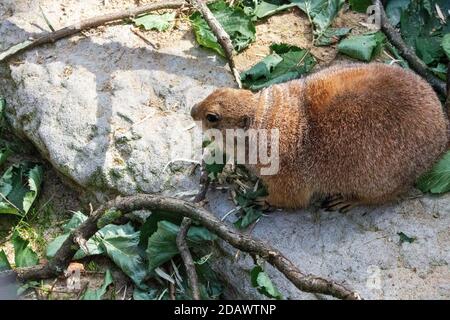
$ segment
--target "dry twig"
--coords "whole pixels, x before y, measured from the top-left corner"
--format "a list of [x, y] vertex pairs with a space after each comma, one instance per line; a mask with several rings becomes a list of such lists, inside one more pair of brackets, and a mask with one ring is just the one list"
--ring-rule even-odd
[[152, 11], [163, 9], [173, 9], [178, 8], [185, 4], [185, 1], [162, 1], [159, 3], [153, 3], [134, 8], [90, 18], [80, 21], [80, 22], [66, 27], [40, 36], [36, 39], [28, 41], [23, 45], [15, 46], [4, 52], [0, 53], [0, 63], [5, 61], [25, 51], [45, 44], [57, 42], [56, 41], [73, 35], [85, 30], [97, 27], [108, 23], [133, 17]]
[[232, 73], [237, 83], [239, 88], [242, 88], [242, 84], [241, 82], [240, 75], [236, 67], [233, 55], [234, 49], [231, 40], [229, 36], [212, 13], [209, 9], [204, 1], [200, 0], [188, 0], [189, 3], [197, 9], [198, 9], [216, 37], [219, 43], [223, 49], [225, 53], [227, 59]]
[[388, 39], [398, 50], [400, 55], [408, 62], [410, 67], [417, 73], [430, 83], [433, 88], [440, 94], [443, 96], [447, 96], [446, 84], [427, 69], [429, 68], [426, 65], [404, 41], [401, 36], [399, 32], [392, 26], [386, 14], [382, 3], [378, 0], [373, 0], [372, 3], [378, 7], [380, 15], [381, 21], [381, 29], [386, 35]]

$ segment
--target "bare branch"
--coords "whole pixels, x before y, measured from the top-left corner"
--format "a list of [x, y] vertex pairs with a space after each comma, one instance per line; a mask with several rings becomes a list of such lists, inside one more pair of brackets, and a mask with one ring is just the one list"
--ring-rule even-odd
[[427, 69], [429, 68], [426, 65], [404, 41], [401, 36], [399, 32], [392, 26], [386, 14], [382, 3], [378, 0], [373, 0], [372, 3], [378, 7], [381, 17], [381, 29], [386, 35], [388, 39], [398, 50], [400, 54], [409, 64], [412, 69], [430, 83], [430, 84], [437, 92], [443, 96], [447, 96], [446, 84]]
[[223, 49], [225, 53], [227, 59], [232, 73], [237, 83], [239, 88], [242, 88], [242, 84], [241, 82], [240, 75], [236, 67], [233, 55], [234, 50], [233, 45], [229, 36], [215, 17], [209, 9], [205, 2], [201, 0], [186, 0], [193, 6], [198, 9], [216, 37], [219, 43]]
[[[236, 248], [247, 253], [260, 256], [277, 269], [299, 289], [304, 292], [319, 293], [333, 296], [337, 298], [350, 300], [361, 299], [358, 293], [348, 289], [344, 286], [333, 281], [303, 273], [288, 259], [278, 250], [267, 244], [232, 229], [211, 213], [197, 204], [179, 199], [147, 194], [134, 195], [136, 196], [119, 197], [104, 204], [98, 209], [83, 223], [76, 229], [76, 233], [86, 239], [92, 237], [98, 229], [97, 222], [109, 208], [115, 208], [124, 213], [140, 210], [160, 210], [178, 213], [193, 220], [197, 221], [209, 230]], [[62, 273], [67, 267], [78, 249], [78, 245], [74, 242], [74, 232], [66, 240], [48, 264], [29, 268], [17, 269], [13, 271], [20, 280], [52, 278]]]
[[25, 51], [45, 44], [52, 43], [56, 41], [73, 35], [85, 30], [97, 27], [108, 23], [133, 17], [152, 11], [163, 9], [172, 9], [182, 7], [186, 2], [184, 1], [162, 1], [159, 3], [153, 3], [144, 5], [139, 7], [112, 13], [90, 18], [80, 21], [80, 22], [66, 27], [40, 36], [36, 39], [27, 42], [23, 45], [19, 44], [5, 51], [0, 53], [0, 63], [6, 61], [16, 55]]
[[179, 232], [176, 239], [177, 246], [180, 252], [183, 262], [185, 266], [188, 279], [192, 292], [193, 300], [200, 300], [200, 294], [198, 278], [195, 267], [195, 265], [186, 240], [187, 234], [192, 222], [190, 218], [184, 217], [181, 224]]

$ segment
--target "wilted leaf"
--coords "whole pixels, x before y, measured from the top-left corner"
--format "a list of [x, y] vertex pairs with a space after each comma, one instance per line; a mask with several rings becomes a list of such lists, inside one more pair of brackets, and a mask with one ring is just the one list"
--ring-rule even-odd
[[14, 45], [8, 49], [2, 52], [0, 52], [0, 63], [1, 63], [8, 57], [10, 57], [20, 51], [21, 51], [30, 45], [33, 41], [29, 40], [24, 41], [24, 42]]
[[338, 47], [338, 51], [343, 54], [350, 56], [352, 58], [368, 62], [372, 60], [381, 50], [383, 43], [385, 39], [384, 35], [380, 31], [375, 33], [371, 33], [360, 35], [356, 35], [343, 40], [339, 43]]
[[[244, 10], [238, 7], [231, 7], [222, 0], [221, 0], [208, 5], [211, 11], [221, 25], [230, 37], [235, 50], [239, 52], [246, 48], [250, 43], [254, 41], [256, 32], [255, 27], [250, 16], [245, 13]], [[195, 12], [190, 18], [197, 42], [204, 47], [212, 49], [224, 57], [225, 55], [222, 48], [217, 41], [217, 39], [202, 16], [199, 12]]]
[[103, 296], [107, 291], [108, 288], [113, 282], [114, 281], [111, 273], [109, 269], [108, 269], [105, 274], [104, 280], [102, 286], [98, 289], [94, 290], [90, 289], [87, 289], [83, 295], [82, 300], [101, 300]]
[[[179, 231], [179, 226], [167, 221], [161, 221], [157, 222], [158, 228], [156, 232], [152, 234], [148, 241], [148, 246], [146, 251], [149, 262], [149, 270], [152, 271], [179, 253], [176, 243], [176, 238]], [[187, 236], [187, 243], [189, 247], [202, 247], [207, 243], [215, 240], [217, 237], [205, 228], [193, 226], [189, 230]]]
[[5, 250], [1, 250], [0, 253], [0, 273], [1, 271], [10, 270], [11, 268], [11, 266], [9, 262], [5, 252], [3, 251]]
[[399, 235], [400, 239], [400, 243], [409, 242], [407, 243], [412, 243], [417, 239], [414, 237], [410, 237], [405, 234], [406, 233], [400, 232], [396, 234], [398, 234]]
[[417, 187], [423, 192], [428, 192], [436, 194], [448, 192], [450, 191], [450, 151], [448, 151], [439, 162], [437, 162], [429, 172], [420, 177], [417, 183]]
[[316, 42], [316, 46], [326, 46], [338, 43], [340, 39], [348, 34], [351, 30], [350, 28], [328, 28], [323, 34]]
[[261, 19], [295, 6], [295, 4], [290, 2], [286, 0], [264, 0], [260, 1], [248, 1], [252, 3], [252, 12], [256, 19]]
[[350, 4], [352, 10], [363, 13], [366, 13], [367, 9], [371, 4], [372, 6], [372, 1], [370, 0], [349, 0], [349, 4]]
[[330, 26], [333, 21], [338, 14], [343, 5], [345, 1], [343, 0], [288, 0], [297, 5], [301, 10], [305, 12], [311, 21], [314, 26], [314, 43], [319, 40]]
[[242, 82], [245, 87], [255, 91], [274, 84], [284, 82], [298, 78], [302, 75], [311, 71], [317, 62], [308, 50], [297, 47], [284, 44], [274, 44], [270, 47], [273, 53], [249, 69], [241, 74], [241, 78]]
[[12, 237], [11, 241], [13, 245], [15, 254], [15, 267], [28, 267], [36, 265], [39, 261], [38, 255], [29, 247], [29, 241], [22, 238], [17, 230], [15, 231]]
[[164, 31], [169, 29], [175, 19], [176, 13], [172, 12], [170, 13], [165, 13], [160, 15], [156, 14], [150, 14], [142, 16], [132, 20], [136, 26], [142, 27], [146, 30], [150, 30], [154, 29], [160, 31]]
[[261, 266], [255, 266], [251, 272], [251, 280], [252, 286], [256, 288], [260, 293], [270, 298], [282, 299], [282, 295], [274, 285], [269, 277], [265, 272]]
[[127, 275], [132, 279], [137, 286], [141, 286], [146, 274], [145, 262], [140, 255], [138, 246], [140, 235], [139, 231], [135, 231], [131, 224], [124, 225], [108, 225], [100, 230], [96, 234], [99, 242], [106, 255]]

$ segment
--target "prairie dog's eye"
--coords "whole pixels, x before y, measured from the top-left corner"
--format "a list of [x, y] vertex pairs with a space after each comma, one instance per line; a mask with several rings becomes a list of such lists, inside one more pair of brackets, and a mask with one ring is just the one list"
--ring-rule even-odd
[[219, 121], [219, 116], [217, 114], [209, 113], [206, 115], [206, 119], [210, 122], [215, 122]]

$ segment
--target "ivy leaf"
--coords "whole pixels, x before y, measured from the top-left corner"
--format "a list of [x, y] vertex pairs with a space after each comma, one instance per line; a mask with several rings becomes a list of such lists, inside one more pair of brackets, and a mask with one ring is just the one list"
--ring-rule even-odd
[[1, 250], [0, 253], [0, 272], [11, 269], [11, 266], [9, 262], [5, 252], [3, 251], [5, 250]]
[[429, 192], [435, 194], [445, 193], [450, 191], [450, 151], [448, 151], [433, 167], [430, 171], [419, 178], [417, 182], [417, 187], [423, 192]]
[[258, 290], [258, 292], [270, 298], [282, 299], [282, 295], [274, 285], [269, 277], [266, 273], [261, 266], [255, 266], [251, 271], [251, 280], [252, 286]]
[[[226, 33], [229, 35], [234, 48], [238, 53], [244, 49], [255, 40], [256, 30], [251, 18], [242, 8], [236, 7], [231, 7], [222, 0], [212, 3], [207, 5], [218, 21], [223, 27]], [[212, 49], [224, 57], [225, 54], [217, 39], [202, 16], [198, 11], [189, 16], [197, 41], [201, 46]]]
[[405, 234], [406, 233], [400, 232], [396, 234], [400, 235], [399, 236], [400, 240], [400, 244], [405, 243], [403, 242], [413, 243], [416, 239], [416, 237], [410, 237]]
[[[149, 263], [149, 270], [152, 271], [175, 256], [179, 253], [176, 243], [176, 238], [179, 232], [179, 226], [176, 225], [168, 221], [159, 221], [157, 224], [158, 228], [157, 231], [150, 236], [146, 252]], [[187, 243], [189, 247], [202, 247], [206, 244], [217, 239], [217, 236], [213, 234], [203, 227], [192, 226], [189, 230], [187, 236]]]
[[114, 282], [112, 275], [109, 269], [108, 269], [105, 274], [104, 280], [102, 286], [98, 289], [94, 290], [90, 289], [87, 289], [83, 295], [82, 300], [101, 300], [103, 296], [107, 291], [108, 287]]
[[352, 10], [362, 13], [366, 13], [367, 9], [371, 4], [372, 6], [372, 1], [370, 0], [349, 0], [349, 4], [350, 4]]
[[132, 20], [136, 26], [144, 28], [146, 30], [150, 30], [154, 29], [160, 31], [165, 31], [171, 27], [172, 23], [175, 19], [176, 14], [174, 11], [170, 13], [165, 13], [160, 15], [154, 14], [150, 14], [142, 16]]
[[39, 261], [38, 255], [29, 247], [29, 241], [22, 238], [17, 230], [13, 234], [11, 241], [13, 245], [15, 254], [15, 267], [28, 267], [36, 265]]
[[317, 62], [308, 50], [285, 44], [273, 44], [271, 46], [272, 54], [268, 56], [245, 72], [241, 73], [241, 79], [245, 88], [256, 91], [274, 84], [284, 82], [298, 78], [302, 75], [310, 72]]
[[350, 37], [341, 41], [338, 46], [338, 51], [352, 58], [368, 62], [370, 61], [381, 51], [385, 37], [381, 32], [377, 32], [373, 33], [369, 33]]

